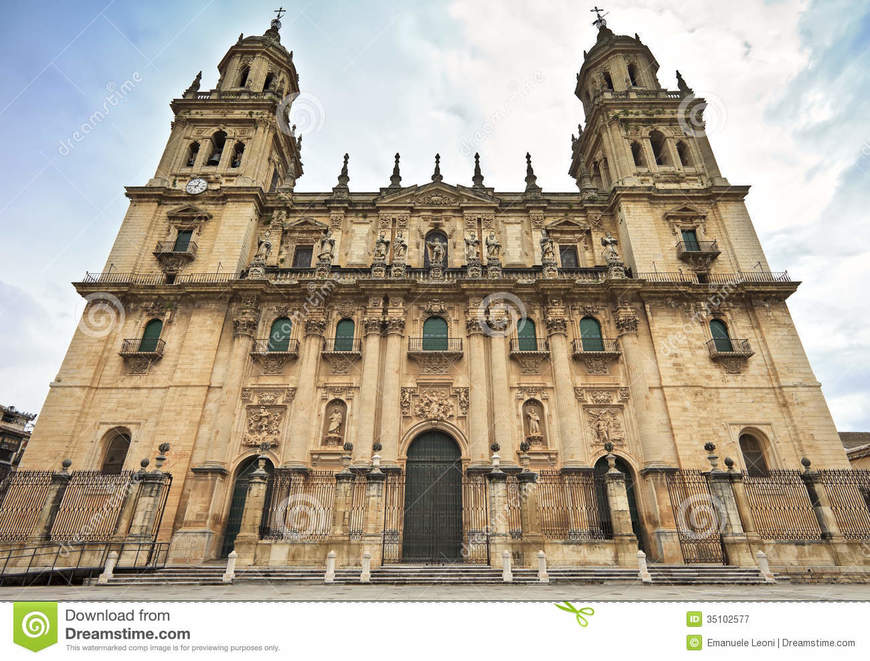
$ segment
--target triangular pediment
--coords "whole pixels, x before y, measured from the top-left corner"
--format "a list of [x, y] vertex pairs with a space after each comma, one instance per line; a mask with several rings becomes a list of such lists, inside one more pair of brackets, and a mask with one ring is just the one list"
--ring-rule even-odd
[[176, 208], [167, 212], [167, 217], [174, 220], [197, 220], [195, 221], [209, 220], [212, 218], [212, 214], [195, 206], [187, 204]]
[[318, 221], [312, 217], [305, 216], [291, 221], [287, 221], [284, 227], [286, 230], [297, 231], [316, 231], [320, 232], [327, 227], [327, 225]]
[[668, 211], [664, 213], [665, 218], [676, 217], [702, 217], [707, 215], [706, 211], [687, 205], [683, 205]]
[[428, 208], [436, 209], [475, 206], [484, 206], [497, 207], [498, 203], [491, 193], [491, 189], [474, 189], [462, 186], [454, 186], [441, 182], [433, 182], [420, 186], [416, 185], [399, 189], [393, 192], [388, 189], [382, 189], [382, 196], [376, 202], [377, 206]]
[[582, 223], [572, 219], [563, 218], [555, 221], [545, 226], [545, 229], [549, 232], [569, 231], [573, 232], [589, 230], [589, 225], [585, 223]]

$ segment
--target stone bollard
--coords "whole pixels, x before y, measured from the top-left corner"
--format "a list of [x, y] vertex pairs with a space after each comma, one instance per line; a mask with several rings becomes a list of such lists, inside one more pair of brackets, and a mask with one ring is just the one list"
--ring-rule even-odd
[[326, 584], [334, 583], [335, 579], [336, 559], [336, 554], [334, 550], [331, 550], [327, 556], [326, 565], [326, 569], [324, 581]]
[[227, 565], [221, 581], [226, 584], [234, 582], [236, 561], [238, 556], [237, 552], [234, 550], [229, 553], [227, 560]]
[[642, 583], [652, 583], [651, 575], [648, 570], [646, 555], [643, 550], [638, 550], [637, 555], [639, 571], [639, 577]]
[[502, 578], [503, 582], [513, 582], [513, 578], [511, 562], [511, 555], [510, 551], [505, 550], [502, 554], [503, 563], [502, 572]]
[[770, 570], [768, 558], [766, 554], [762, 551], [758, 551], [756, 554], [757, 561], [760, 572], [765, 583], [775, 583], [776, 581], [774, 576]]
[[549, 578], [547, 570], [547, 564], [545, 552], [542, 550], [537, 551], [538, 571], [538, 578], [539, 582], [545, 583], [549, 583]]
[[362, 557], [362, 568], [360, 576], [360, 583], [371, 583], [371, 555], [367, 550]]
[[103, 585], [107, 584], [109, 580], [113, 577], [113, 572], [118, 560], [118, 553], [115, 551], [110, 551], [107, 556], [106, 562], [102, 573], [98, 579], [98, 584]]

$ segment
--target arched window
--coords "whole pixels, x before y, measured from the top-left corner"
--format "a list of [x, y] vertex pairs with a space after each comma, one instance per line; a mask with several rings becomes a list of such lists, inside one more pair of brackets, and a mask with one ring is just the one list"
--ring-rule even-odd
[[517, 328], [518, 344], [519, 351], [538, 351], [535, 324], [531, 319], [526, 318], [521, 320]]
[[710, 329], [716, 351], [721, 352], [732, 352], [733, 350], [732, 344], [727, 327], [724, 321], [717, 319], [713, 319], [710, 323]]
[[601, 162], [601, 166], [600, 171], [603, 188], [608, 189], [610, 186], [610, 176], [608, 160], [604, 157]]
[[644, 167], [645, 163], [643, 154], [643, 150], [641, 144], [635, 141], [631, 142], [631, 150], [633, 159], [636, 166], [640, 167]]
[[355, 325], [353, 320], [349, 319], [341, 319], [336, 326], [336, 328], [333, 351], [352, 351], [355, 331]]
[[245, 87], [247, 84], [250, 72], [250, 67], [246, 65], [241, 69], [239, 79], [238, 87]]
[[614, 90], [613, 81], [612, 83], [612, 78], [609, 72], [605, 71], [603, 75], [604, 84], [606, 89], [611, 91]]
[[186, 167], [193, 167], [195, 163], [200, 147], [199, 142], [192, 142], [189, 147], [188, 152], [186, 163]]
[[268, 343], [268, 351], [288, 351], [291, 332], [292, 330], [292, 323], [290, 319], [286, 317], [281, 317], [272, 322]]
[[635, 63], [629, 63], [627, 69], [629, 81], [632, 86], [638, 86], [637, 69]]
[[650, 133], [650, 140], [656, 164], [659, 165], [669, 165], [669, 160], [667, 155], [666, 142], [665, 136], [660, 132], [655, 130]]
[[275, 76], [274, 72], [269, 72], [266, 77], [264, 83], [264, 90], [271, 90], [275, 80]]
[[689, 151], [688, 146], [685, 142], [681, 140], [676, 143], [676, 149], [678, 156], [680, 160], [680, 164], [685, 167], [691, 166], [691, 159]]
[[[438, 229], [428, 232], [425, 238], [424, 253], [424, 267], [429, 268], [440, 256], [440, 266], [446, 267], [448, 263], [448, 243], [446, 234]], [[436, 243], [440, 246], [436, 248]]]
[[582, 346], [584, 351], [604, 351], [604, 346], [600, 324], [594, 317], [584, 317], [580, 322], [580, 330]]
[[764, 455], [760, 441], [754, 436], [750, 434], [742, 434], [739, 439], [740, 448], [749, 477], [764, 477], [769, 474], [768, 465]]
[[151, 319], [145, 326], [139, 345], [139, 352], [152, 352], [156, 351], [162, 330], [163, 322], [159, 319]]
[[118, 474], [122, 471], [130, 445], [130, 435], [128, 430], [120, 428], [111, 430], [107, 435], [106, 448], [100, 471], [107, 474]]
[[234, 146], [231, 162], [231, 167], [236, 168], [240, 167], [245, 147], [244, 143], [240, 142], [236, 142]]
[[212, 148], [211, 152], [206, 163], [206, 166], [215, 166], [219, 165], [226, 140], [227, 135], [224, 131], [220, 130], [213, 134], [211, 138]]
[[422, 346], [424, 351], [446, 351], [448, 347], [448, 323], [441, 317], [434, 316], [426, 319], [423, 325], [423, 339]]

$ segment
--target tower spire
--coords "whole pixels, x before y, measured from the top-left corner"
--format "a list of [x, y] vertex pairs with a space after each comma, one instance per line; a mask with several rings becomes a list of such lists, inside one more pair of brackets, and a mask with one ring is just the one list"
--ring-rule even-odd
[[401, 184], [400, 167], [400, 154], [397, 152], [395, 155], [395, 159], [392, 174], [390, 178], [390, 189], [397, 189], [401, 188]]
[[483, 182], [484, 178], [481, 171], [480, 164], [480, 158], [479, 153], [475, 153], [474, 156], [475, 165], [474, 168], [474, 174], [472, 179], [474, 188], [483, 188]]
[[525, 179], [526, 185], [525, 193], [535, 195], [540, 194], [542, 189], [536, 184], [537, 177], [534, 172], [531, 160], [531, 155], [527, 151], [526, 158], [527, 166]]
[[440, 171], [440, 154], [436, 153], [435, 158], [435, 165], [433, 173], [431, 180], [434, 182], [442, 182], [443, 178]]

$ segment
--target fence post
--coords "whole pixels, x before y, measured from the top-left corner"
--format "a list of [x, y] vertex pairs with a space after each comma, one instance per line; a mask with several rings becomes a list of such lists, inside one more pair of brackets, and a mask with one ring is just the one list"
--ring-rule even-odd
[[41, 544], [49, 541], [53, 525], [71, 476], [68, 470], [71, 465], [71, 460], [65, 459], [62, 463], [62, 470], [53, 474], [43, 507], [32, 531], [30, 541]]
[[493, 455], [492, 469], [486, 475], [489, 485], [489, 505], [487, 526], [490, 534], [490, 553], [492, 566], [497, 567], [498, 559], [505, 550], [510, 551], [509, 534], [508, 528], [509, 524], [507, 494], [507, 474], [500, 469], [497, 451]]
[[380, 468], [380, 458], [379, 454], [373, 454], [373, 467], [366, 475], [366, 507], [364, 527], [363, 547], [373, 559], [375, 568], [382, 565], [384, 520], [384, 494], [386, 475]]
[[634, 563], [637, 546], [637, 539], [632, 526], [629, 504], [626, 486], [625, 475], [616, 468], [616, 457], [612, 454], [613, 444], [608, 442], [605, 446], [607, 453], [606, 457], [609, 467], [605, 477], [606, 490], [611, 519], [617, 565], [629, 567]]
[[543, 542], [542, 525], [537, 481], [538, 474], [527, 469], [525, 469], [516, 476], [519, 484], [521, 525], [523, 543], [529, 548], [540, 546]]
[[352, 444], [348, 442], [344, 447], [346, 452], [341, 459], [344, 466], [342, 470], [335, 474], [336, 484], [336, 491], [334, 504], [332, 528], [332, 535], [337, 543], [346, 543], [349, 533], [349, 523], [348, 519], [355, 476], [350, 470]]
[[546, 554], [542, 549], [537, 552], [538, 572], [538, 578], [539, 582], [545, 583], [549, 583], [549, 576], [547, 570], [547, 565]]
[[[741, 519], [732, 485], [731, 474], [718, 468], [718, 457], [713, 454], [716, 445], [709, 442], [704, 446], [709, 454], [707, 458], [711, 464], [711, 471], [706, 474], [712, 498], [712, 502], [714, 510], [712, 520], [719, 523], [721, 539], [725, 550], [726, 560], [729, 565], [745, 567], [755, 567], [755, 561], [742, 525]], [[726, 464], [733, 463], [730, 459], [726, 458]]]
[[728, 475], [731, 482], [731, 486], [740, 521], [745, 535], [750, 545], [760, 544], [760, 536], [757, 531], [753, 514], [746, 491], [746, 487], [744, 483], [744, 474], [740, 471], [734, 471], [734, 461], [726, 456], [725, 463], [728, 469]]
[[234, 550], [228, 554], [226, 570], [222, 578], [222, 583], [232, 583], [235, 575], [235, 568], [238, 555], [236, 551]]
[[254, 565], [256, 548], [260, 538], [260, 527], [264, 509], [268, 475], [264, 468], [267, 457], [262, 453], [258, 458], [258, 468], [251, 473], [244, 507], [239, 532], [235, 539], [234, 548], [238, 555], [237, 563], [243, 566]]
[[113, 572], [118, 560], [118, 553], [113, 550], [107, 554], [106, 562], [104, 566], [104, 570], [98, 578], [98, 584], [103, 585], [108, 584], [109, 580], [113, 577]]
[[502, 578], [503, 582], [513, 582], [511, 551], [505, 550], [502, 553]]
[[336, 559], [336, 554], [334, 550], [330, 550], [327, 555], [325, 576], [323, 582], [329, 584], [334, 583], [335, 579]]
[[638, 550], [637, 555], [639, 577], [642, 583], [652, 583], [652, 579], [648, 569], [646, 555], [643, 550]]
[[833, 514], [829, 495], [826, 486], [820, 479], [818, 471], [811, 469], [811, 462], [808, 458], [802, 457], [801, 462], [805, 469], [801, 476], [810, 498], [821, 532], [821, 537], [830, 545], [834, 558], [835, 563], [840, 566], [847, 566], [861, 564], [861, 559], [859, 553], [851, 548], [845, 539]]
[[770, 570], [768, 559], [767, 555], [763, 551], [759, 551], [756, 553], [757, 563], [764, 582], [769, 583], [776, 583], [774, 576]]
[[371, 583], [371, 554], [367, 551], [363, 553], [361, 566], [360, 583]]
[[669, 564], [680, 564], [684, 561], [677, 528], [674, 509], [671, 502], [668, 484], [668, 475], [676, 473], [678, 469], [671, 467], [648, 467], [640, 470], [640, 475], [647, 482], [653, 530], [649, 532], [652, 560]]

